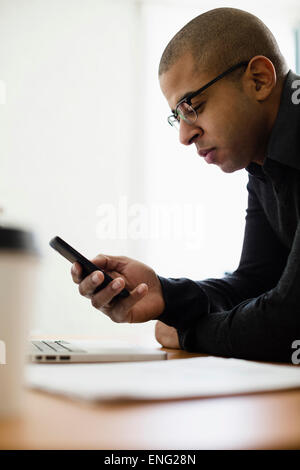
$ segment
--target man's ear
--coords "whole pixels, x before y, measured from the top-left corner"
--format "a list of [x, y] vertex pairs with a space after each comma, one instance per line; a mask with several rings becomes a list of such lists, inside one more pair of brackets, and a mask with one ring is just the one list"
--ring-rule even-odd
[[267, 57], [263, 56], [254, 56], [250, 61], [244, 76], [244, 80], [246, 81], [246, 86], [248, 90], [254, 98], [258, 101], [265, 101], [269, 97], [276, 85], [277, 81], [276, 71], [274, 66], [272, 62]]

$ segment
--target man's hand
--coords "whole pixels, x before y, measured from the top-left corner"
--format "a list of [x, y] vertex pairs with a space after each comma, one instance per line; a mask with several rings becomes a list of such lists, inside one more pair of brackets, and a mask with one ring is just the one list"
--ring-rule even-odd
[[158, 342], [164, 347], [169, 348], [180, 349], [178, 334], [176, 329], [167, 325], [160, 321], [157, 321], [155, 327], [155, 337]]
[[[73, 281], [79, 285], [79, 291], [81, 295], [90, 299], [93, 306], [101, 311], [111, 318], [114, 322], [121, 323], [121, 322], [136, 323], [145, 322], [156, 318], [163, 312], [165, 305], [160, 282], [155, 272], [148, 266], [135, 260], [122, 256], [118, 257], [114, 256], [99, 255], [91, 261], [114, 279], [105, 288], [93, 295], [94, 290], [104, 281], [104, 274], [100, 271], [96, 271], [82, 279], [82, 269], [79, 263], [73, 263], [71, 271]], [[124, 287], [130, 292], [130, 296], [114, 302], [114, 296], [118, 294]], [[118, 287], [114, 288], [116, 283], [118, 283]]]

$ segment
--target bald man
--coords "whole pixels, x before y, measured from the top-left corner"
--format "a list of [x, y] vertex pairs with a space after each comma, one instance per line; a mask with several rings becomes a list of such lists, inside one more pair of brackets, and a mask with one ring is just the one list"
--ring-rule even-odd
[[[172, 112], [167, 121], [179, 132], [179, 141], [185, 145], [195, 145], [195, 150], [209, 164], [214, 164], [227, 174], [242, 169], [248, 172], [248, 203], [243, 247], [239, 265], [234, 272], [221, 279], [190, 280], [185, 278], [167, 279], [157, 275], [150, 267], [130, 258], [101, 255], [92, 260], [115, 279], [96, 295], [94, 289], [103, 282], [103, 274], [99, 271], [82, 280], [80, 264], [75, 263], [72, 268], [73, 281], [79, 284], [79, 292], [91, 300], [92, 305], [106, 314], [115, 322], [143, 322], [156, 319], [156, 338], [164, 346], [221, 356], [259, 360], [291, 362], [295, 340], [300, 340], [300, 77], [289, 70], [272, 33], [257, 17], [241, 10], [229, 8], [217, 8], [195, 18], [181, 29], [168, 44], [162, 56], [159, 67], [160, 86]], [[125, 287], [131, 292], [129, 298], [114, 301], [114, 297]]]

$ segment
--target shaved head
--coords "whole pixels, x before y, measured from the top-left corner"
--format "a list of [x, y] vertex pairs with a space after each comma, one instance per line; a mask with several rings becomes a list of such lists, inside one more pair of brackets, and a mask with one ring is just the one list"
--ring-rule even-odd
[[[191, 53], [195, 62], [195, 68], [209, 74], [220, 74], [228, 68], [242, 61], [249, 61], [252, 57], [260, 55], [267, 57], [274, 65], [278, 80], [283, 79], [288, 70], [286, 62], [272, 33], [260, 19], [245, 11], [233, 8], [217, 8], [201, 14], [185, 25], [169, 42], [162, 55], [159, 66], [159, 77], [166, 72], [186, 53]], [[242, 72], [238, 70], [228, 77], [235, 77]]]

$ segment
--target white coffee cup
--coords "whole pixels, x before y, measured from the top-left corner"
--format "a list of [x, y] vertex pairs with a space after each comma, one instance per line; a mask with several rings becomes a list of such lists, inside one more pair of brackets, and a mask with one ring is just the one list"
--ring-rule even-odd
[[6, 228], [0, 227], [0, 418], [19, 416], [23, 410], [24, 398], [24, 371], [26, 360], [27, 344], [31, 314], [35, 295], [35, 286], [37, 278], [38, 256], [33, 235], [29, 232], [13, 228]]

